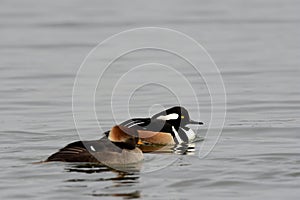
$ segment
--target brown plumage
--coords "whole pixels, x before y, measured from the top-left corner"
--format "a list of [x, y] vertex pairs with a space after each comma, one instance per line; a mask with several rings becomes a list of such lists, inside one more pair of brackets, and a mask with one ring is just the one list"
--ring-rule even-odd
[[114, 126], [108, 134], [108, 137], [104, 137], [99, 140], [85, 141], [79, 141], [71, 143], [66, 146], [50, 156], [46, 161], [47, 162], [53, 161], [74, 162], [99, 162], [106, 165], [112, 165], [135, 163], [141, 161], [143, 158], [142, 151], [136, 147], [138, 139], [136, 130], [118, 126]]
[[141, 141], [145, 143], [155, 144], [160, 145], [174, 145], [175, 143], [175, 142], [171, 134], [169, 133], [161, 132], [157, 132], [142, 130], [138, 130], [138, 134]]

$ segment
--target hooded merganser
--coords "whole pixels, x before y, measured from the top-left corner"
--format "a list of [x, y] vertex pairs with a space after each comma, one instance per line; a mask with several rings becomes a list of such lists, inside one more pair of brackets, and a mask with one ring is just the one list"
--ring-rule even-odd
[[138, 134], [136, 129], [119, 126], [114, 126], [111, 130], [105, 133], [106, 137], [101, 138], [100, 140], [84, 141], [79, 141], [71, 143], [66, 146], [50, 156], [45, 162], [53, 161], [74, 162], [94, 162], [101, 163], [105, 165], [114, 165], [135, 163], [139, 162], [143, 160], [143, 155], [141, 150], [136, 147], [138, 140]]
[[138, 129], [139, 136], [143, 143], [144, 142], [154, 144], [176, 144], [187, 143], [191, 142], [195, 139], [196, 135], [193, 130], [186, 126], [190, 124], [203, 125], [203, 122], [199, 122], [197, 121], [191, 120], [188, 112], [184, 107], [176, 106], [151, 116], [151, 118], [134, 118], [121, 123], [121, 125], [129, 128], [133, 128]]

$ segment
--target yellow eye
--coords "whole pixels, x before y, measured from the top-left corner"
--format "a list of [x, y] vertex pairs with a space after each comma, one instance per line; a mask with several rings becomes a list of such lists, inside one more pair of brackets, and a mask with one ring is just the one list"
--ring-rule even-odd
[[181, 118], [182, 119], [186, 118], [182, 115]]

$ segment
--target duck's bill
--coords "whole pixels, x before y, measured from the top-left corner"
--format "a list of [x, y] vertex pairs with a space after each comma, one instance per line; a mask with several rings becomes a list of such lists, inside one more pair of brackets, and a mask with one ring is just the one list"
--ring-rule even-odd
[[195, 120], [190, 120], [189, 124], [201, 125], [205, 124], [203, 122], [193, 121]]

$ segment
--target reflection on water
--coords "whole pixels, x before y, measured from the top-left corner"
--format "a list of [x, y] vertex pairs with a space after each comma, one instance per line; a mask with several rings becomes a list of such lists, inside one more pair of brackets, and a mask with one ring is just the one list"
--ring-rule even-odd
[[81, 164], [71, 165], [71, 166], [66, 168], [66, 171], [71, 172], [88, 173], [86, 174], [97, 173], [105, 172], [109, 171], [119, 173], [123, 172], [126, 173], [137, 173], [140, 171], [142, 163], [137, 163], [122, 165], [116, 165], [106, 166], [100, 163], [79, 163]]
[[70, 167], [67, 167], [65, 170], [69, 172], [87, 173], [88, 174], [94, 173], [98, 173], [110, 171], [115, 171], [115, 170], [101, 164], [93, 163], [87, 163], [85, 164], [77, 164]]
[[98, 197], [101, 196], [99, 197], [103, 196], [102, 197], [106, 196], [119, 197], [123, 197], [125, 199], [131, 199], [140, 198], [141, 196], [140, 192], [138, 191], [133, 191], [135, 192], [123, 193], [108, 194], [104, 194], [98, 193], [92, 194], [92, 196], [96, 196]]
[[[137, 1], [131, 4], [125, 2], [97, 1], [89, 2], [76, 0], [48, 1], [8, 1], [1, 1], [0, 12], [1, 35], [0, 40], [0, 114], [0, 150], [1, 154], [0, 187], [0, 199], [83, 199], [87, 197], [129, 198], [168, 199], [197, 199], [204, 197], [211, 200], [224, 199], [299, 199], [300, 172], [299, 168], [300, 162], [299, 118], [300, 98], [299, 88], [300, 82], [299, 58], [300, 40], [300, 1], [287, 0], [217, 1], [203, 1], [193, 0], [188, 2], [176, 0], [156, 1]], [[167, 153], [154, 153], [145, 154], [144, 166], [147, 165], [151, 173], [133, 172], [120, 172], [103, 166], [60, 163], [33, 164], [71, 141], [78, 140], [72, 116], [72, 89], [77, 70], [88, 52], [99, 42], [114, 34], [128, 29], [153, 25], [178, 30], [191, 36], [205, 47], [218, 65], [223, 78], [228, 99], [227, 119], [219, 142], [208, 157], [200, 160], [197, 155], [198, 146], [203, 143], [195, 143], [197, 148], [184, 146], [170, 147]], [[107, 76], [115, 78], [123, 74], [120, 70], [125, 66], [136, 66], [143, 61], [155, 62], [162, 59], [165, 64], [171, 66], [175, 65], [183, 68], [188, 78], [196, 81], [197, 77], [184, 62], [174, 57], [156, 52], [142, 51], [131, 54], [115, 63], [120, 65]], [[130, 113], [136, 116], [145, 116], [145, 112], [139, 112], [158, 102], [165, 102], [169, 107], [175, 100], [157, 87], [143, 87], [131, 102], [136, 113]], [[201, 119], [207, 122], [203, 129], [210, 128], [210, 98], [204, 83], [198, 86]], [[111, 127], [114, 123], [104, 114], [111, 111], [111, 101], [105, 103], [99, 102], [100, 110], [104, 109], [106, 113], [99, 113], [107, 127]], [[153, 71], [148, 73], [157, 74], [184, 91], [181, 82], [165, 74]], [[85, 126], [81, 127], [89, 136], [99, 137], [101, 133], [90, 131], [90, 120], [86, 120]], [[116, 117], [127, 116], [127, 107], [120, 104], [116, 111]], [[188, 108], [191, 112], [191, 116], [197, 116], [195, 106], [189, 103]], [[205, 137], [205, 130], [201, 132], [202, 127], [199, 134]], [[87, 106], [82, 105], [83, 113]], [[189, 155], [195, 150], [195, 155]], [[169, 167], [161, 169], [162, 165]], [[210, 140], [206, 137], [205, 142]]]
[[[126, 199], [141, 198], [141, 191], [135, 189], [140, 182], [140, 174], [142, 165], [145, 164], [156, 165], [158, 160], [156, 159], [151, 162], [147, 161], [144, 163], [139, 163], [127, 165], [117, 166], [106, 166], [99, 163], [66, 163], [65, 171], [73, 173], [78, 173], [80, 176], [72, 175], [73, 178], [69, 178], [63, 181], [66, 183], [71, 183], [76, 184], [67, 187], [76, 187], [74, 188], [82, 187], [86, 187], [90, 183], [99, 183], [98, 187], [99, 186], [105, 185], [103, 192], [99, 192], [103, 190], [97, 189], [86, 195], [101, 197], [120, 197]], [[196, 143], [190, 143], [188, 144], [180, 144], [165, 146], [158, 146], [152, 145], [152, 147], [149, 144], [148, 148], [152, 148], [153, 149], [144, 155], [151, 155], [149, 154], [157, 155], [164, 154], [167, 156], [171, 156], [175, 154], [180, 155], [194, 155], [196, 146]], [[83, 177], [79, 174], [93, 174], [93, 176], [85, 176]], [[118, 188], [127, 188], [126, 191], [120, 190]], [[131, 192], [127, 192], [129, 188], [133, 188]], [[147, 145], [145, 145], [143, 149], [147, 149]], [[186, 165], [181, 163], [181, 166]], [[78, 184], [85, 184], [83, 185], [77, 185]]]
[[195, 154], [195, 150], [196, 144], [194, 143], [190, 143], [188, 144], [178, 144], [173, 147], [174, 154], [175, 153], [181, 155], [193, 155]]
[[[100, 164], [92, 163], [82, 163], [80, 164], [71, 164], [71, 166], [67, 167], [65, 171], [71, 172], [84, 173], [88, 174], [99, 173], [109, 173], [108, 177], [93, 178], [88, 177], [82, 178], [74, 178], [65, 180], [64, 182], [75, 183], [85, 183], [92, 182], [96, 183], [97, 182], [101, 185], [103, 182], [111, 184], [104, 188], [108, 190], [114, 188], [127, 187], [129, 188], [134, 186], [139, 183], [139, 167], [132, 165], [126, 167], [127, 171], [131, 170], [132, 172], [121, 171]], [[124, 199], [128, 199], [139, 198], [141, 195], [140, 191], [135, 190], [132, 192], [117, 192], [114, 190], [110, 193], [107, 192], [99, 193], [99, 191], [88, 194], [88, 195], [100, 197], [102, 196], [123, 197]]]

